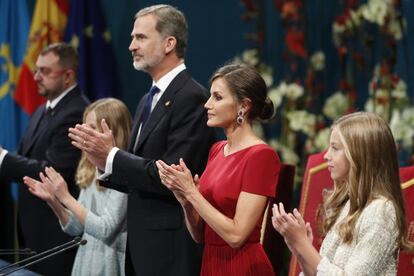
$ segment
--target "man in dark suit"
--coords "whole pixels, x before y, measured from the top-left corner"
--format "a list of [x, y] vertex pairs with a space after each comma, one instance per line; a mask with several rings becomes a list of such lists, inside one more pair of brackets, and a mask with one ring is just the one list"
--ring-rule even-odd
[[129, 193], [127, 214], [128, 234], [126, 265], [127, 276], [133, 273], [137, 275], [200, 275], [200, 249], [191, 238], [186, 227], [181, 206], [171, 192], [161, 184], [155, 161], [161, 159], [170, 164], [178, 162], [180, 156], [189, 164], [193, 172], [200, 174], [204, 169], [209, 149], [213, 141], [214, 132], [205, 125], [207, 120], [204, 104], [208, 98], [208, 91], [191, 78], [184, 64], [184, 53], [187, 41], [187, 25], [184, 15], [178, 10], [168, 5], [156, 5], [141, 10], [136, 14], [131, 43], [129, 48], [133, 55], [134, 67], [149, 74], [153, 80], [151, 91], [143, 97], [138, 105], [128, 151], [119, 150], [112, 145], [112, 136], [104, 121], [101, 123], [105, 133], [99, 133], [83, 125], [78, 125], [69, 132], [75, 146], [86, 152], [89, 159], [105, 173], [106, 186]]
[[[51, 166], [60, 172], [67, 182], [72, 194], [76, 195], [76, 188], [74, 182], [74, 175], [80, 156], [80, 151], [71, 145], [71, 140], [67, 137], [68, 128], [82, 122], [83, 112], [89, 101], [82, 95], [76, 81], [76, 72], [78, 65], [78, 57], [76, 52], [70, 45], [63, 43], [51, 44], [42, 51], [37, 59], [34, 79], [38, 86], [39, 94], [47, 98], [47, 103], [39, 107], [31, 117], [27, 131], [20, 144], [17, 155], [0, 148], [0, 180], [22, 182], [23, 175], [39, 179], [39, 173], [43, 171], [46, 166]], [[18, 215], [19, 247], [28, 247], [36, 251], [41, 252], [61, 244], [72, 239], [63, 232], [56, 217], [44, 201], [30, 194], [25, 185], [21, 184], [19, 188]], [[76, 251], [72, 250], [36, 264], [31, 269], [44, 275], [70, 275], [73, 262]]]

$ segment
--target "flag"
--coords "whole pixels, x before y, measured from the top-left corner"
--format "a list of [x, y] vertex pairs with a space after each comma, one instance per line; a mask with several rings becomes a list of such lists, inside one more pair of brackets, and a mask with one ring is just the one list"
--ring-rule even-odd
[[0, 0], [0, 120], [2, 123], [0, 134], [0, 145], [9, 150], [14, 151], [26, 127], [28, 120], [28, 114], [21, 109], [14, 99], [14, 93], [25, 51], [29, 30], [29, 19], [28, 8], [25, 1], [5, 0]]
[[[64, 30], [66, 25], [68, 9], [68, 4], [67, 0], [37, 0], [32, 20], [28, 42], [26, 50], [26, 55], [22, 66], [14, 96], [15, 100], [30, 116], [36, 108], [46, 100], [39, 95], [35, 81], [33, 79], [33, 71], [35, 68], [35, 63], [40, 52], [44, 47], [52, 43], [62, 41]], [[23, 2], [25, 1], [17, 0], [17, 2]]]
[[78, 50], [80, 61], [80, 65], [78, 75], [78, 79], [80, 87], [88, 96], [92, 100], [109, 96], [120, 97], [120, 87], [117, 74], [116, 65], [113, 49], [111, 42], [111, 34], [106, 24], [105, 17], [102, 11], [101, 1], [97, 0], [91, 0], [87, 1], [79, 0], [72, 0], [70, 4], [68, 22], [64, 39]]
[[[19, 141], [26, 127], [29, 116], [15, 101], [13, 97], [21, 65], [23, 61], [29, 31], [30, 19], [28, 11], [27, 2], [18, 0], [0, 0], [0, 120], [1, 124], [0, 135], [0, 144], [6, 149], [12, 151], [16, 150]], [[0, 234], [0, 248], [14, 248], [14, 244], [15, 230], [14, 225], [17, 194], [17, 188], [16, 184], [10, 185], [5, 185], [0, 178], [0, 221], [1, 225]], [[14, 261], [11, 257], [3, 256], [9, 261]]]

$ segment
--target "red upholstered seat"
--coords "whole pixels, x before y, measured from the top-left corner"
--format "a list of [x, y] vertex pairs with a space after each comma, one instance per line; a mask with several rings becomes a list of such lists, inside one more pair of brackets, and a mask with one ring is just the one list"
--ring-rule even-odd
[[292, 203], [292, 197], [295, 169], [293, 165], [282, 164], [277, 184], [275, 198], [270, 201], [265, 213], [263, 223], [262, 225], [261, 242], [268, 257], [277, 275], [280, 275], [280, 270], [282, 267], [286, 257], [286, 253], [288, 250], [282, 236], [275, 231], [272, 225], [271, 220], [272, 213], [271, 208], [274, 203], [282, 202], [285, 206], [290, 207]]
[[[320, 228], [320, 220], [318, 216], [318, 211], [322, 201], [322, 190], [333, 188], [333, 182], [330, 177], [327, 164], [323, 158], [324, 152], [309, 156], [303, 181], [299, 209], [306, 222], [310, 222], [312, 227], [314, 237], [313, 244], [318, 251], [323, 239]], [[403, 192], [407, 217], [407, 223], [409, 227], [409, 238], [414, 241], [414, 166], [400, 168], [400, 175], [401, 185]], [[401, 251], [398, 266], [398, 276], [414, 275], [414, 254]], [[300, 268], [296, 258], [292, 256], [289, 269], [289, 276], [295, 276], [299, 274]]]
[[[400, 168], [400, 180], [404, 198], [408, 229], [408, 235], [410, 240], [414, 242], [414, 166]], [[397, 275], [399, 276], [414, 275], [414, 254], [406, 252], [400, 252]]]
[[[320, 247], [323, 239], [321, 235], [318, 211], [322, 201], [322, 193], [324, 189], [330, 189], [334, 186], [328, 170], [328, 166], [323, 157], [325, 152], [314, 154], [309, 156], [303, 180], [299, 210], [306, 222], [310, 222], [312, 229], [314, 238], [313, 240], [313, 244], [318, 251]], [[300, 272], [300, 268], [296, 258], [293, 255], [290, 262], [289, 276], [298, 275]]]

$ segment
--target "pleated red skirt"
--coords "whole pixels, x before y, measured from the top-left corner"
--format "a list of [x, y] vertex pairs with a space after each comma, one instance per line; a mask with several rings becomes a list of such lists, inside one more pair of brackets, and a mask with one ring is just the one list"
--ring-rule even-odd
[[227, 245], [212, 245], [206, 244], [204, 248], [203, 254], [201, 274], [203, 276], [231, 276], [235, 275], [240, 276], [254, 276], [271, 276], [275, 275], [271, 264], [263, 248], [260, 243], [247, 243], [240, 248], [234, 249]]

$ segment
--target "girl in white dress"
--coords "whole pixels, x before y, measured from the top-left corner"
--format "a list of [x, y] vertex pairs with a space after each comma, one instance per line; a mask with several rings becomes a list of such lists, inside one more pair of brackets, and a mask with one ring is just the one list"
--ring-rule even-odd
[[318, 253], [312, 245], [312, 240], [310, 226], [304, 222], [299, 212], [295, 208], [292, 213], [287, 213], [284, 209], [283, 204], [274, 205], [272, 221], [274, 227], [284, 238], [289, 248], [299, 261], [302, 270], [305, 275], [396, 275], [399, 249], [412, 249], [412, 244], [407, 238], [407, 226], [402, 194], [399, 178], [399, 171], [395, 141], [387, 124], [380, 116], [371, 113], [357, 112], [342, 117], [333, 124], [330, 139], [329, 149], [325, 155], [330, 175], [334, 182], [334, 189], [325, 195], [322, 210], [324, 221], [325, 238]]

